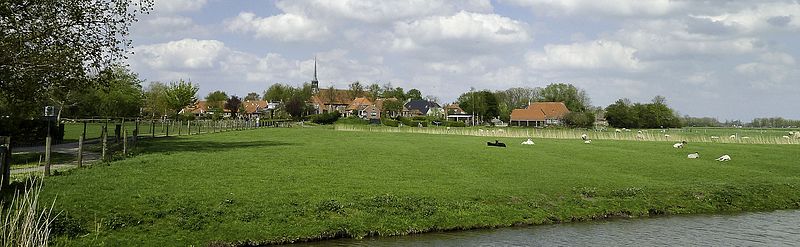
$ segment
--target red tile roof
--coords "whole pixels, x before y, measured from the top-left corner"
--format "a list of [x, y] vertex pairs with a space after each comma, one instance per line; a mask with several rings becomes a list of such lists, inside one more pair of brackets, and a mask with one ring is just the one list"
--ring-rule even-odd
[[561, 119], [570, 112], [567, 108], [563, 102], [535, 102], [527, 107], [526, 109], [516, 109], [512, 110], [511, 117], [511, 121], [543, 121], [547, 119]]

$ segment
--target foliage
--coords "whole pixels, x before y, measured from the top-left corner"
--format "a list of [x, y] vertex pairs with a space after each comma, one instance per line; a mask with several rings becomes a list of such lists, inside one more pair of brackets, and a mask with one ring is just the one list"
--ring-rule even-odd
[[68, 115], [75, 117], [90, 117], [94, 116], [115, 117], [135, 117], [140, 116], [140, 111], [144, 104], [144, 99], [141, 86], [142, 80], [138, 78], [137, 74], [131, 72], [126, 68], [116, 66], [104, 70], [94, 79], [102, 82], [95, 87], [80, 91], [75, 97], [76, 102], [68, 110]]
[[313, 123], [322, 124], [332, 124], [336, 122], [341, 117], [341, 113], [337, 112], [339, 111], [334, 111], [334, 112], [311, 115], [310, 114], [309, 118]]
[[577, 112], [582, 112], [587, 110], [590, 106], [590, 99], [584, 90], [578, 88], [571, 84], [555, 83], [547, 86], [539, 91], [539, 93], [535, 101], [542, 102], [564, 102], [564, 103], [570, 111]]
[[571, 112], [567, 114], [564, 118], [565, 124], [568, 126], [578, 128], [590, 128], [594, 126], [595, 118], [595, 114], [587, 111], [588, 112]]
[[407, 98], [404, 91], [401, 87], [392, 88], [392, 84], [391, 83], [387, 83], [383, 85], [381, 89], [382, 97], [387, 99], [392, 98], [396, 99], [402, 102], [406, 100]]
[[757, 118], [753, 119], [751, 123], [746, 126], [750, 127], [761, 128], [767, 127], [772, 128], [785, 128], [790, 126], [795, 127], [800, 126], [800, 120], [794, 120], [786, 119], [779, 117], [772, 117], [770, 118]]
[[458, 121], [444, 121], [444, 126], [451, 127], [466, 127], [466, 124], [464, 122]]
[[406, 97], [404, 98], [408, 99], [413, 100], [418, 100], [422, 99], [422, 95], [421, 91], [415, 88], [413, 88], [409, 90], [408, 91], [405, 95]]
[[622, 128], [674, 128], [681, 127], [681, 122], [679, 117], [666, 105], [666, 101], [660, 96], [656, 96], [652, 103], [644, 104], [639, 103], [631, 104], [629, 100], [625, 99], [619, 99], [613, 104], [606, 107], [605, 116], [611, 126]]
[[719, 122], [720, 121], [716, 118], [708, 117], [693, 117], [686, 115], [681, 119], [682, 123], [684, 126], [695, 127], [723, 127], [723, 124]]
[[125, 61], [131, 41], [127, 38], [130, 26], [136, 21], [139, 14], [149, 12], [153, 2], [149, 0], [130, 1], [95, 0], [90, 1], [49, 0], [45, 1], [1, 1], [0, 6], [0, 99], [0, 111], [12, 118], [20, 119], [39, 115], [41, 106], [47, 101], [60, 101], [75, 91], [105, 83], [97, 80], [91, 80], [92, 73]]
[[237, 114], [242, 110], [244, 109], [240, 106], [242, 106], [242, 102], [240, 98], [236, 95], [232, 95], [230, 98], [229, 97], [225, 103], [225, 104], [224, 108], [230, 110], [233, 117], [236, 117], [236, 113]]
[[364, 96], [365, 92], [365, 88], [364, 87], [359, 81], [352, 82], [354, 83], [349, 84], [349, 88], [348, 93], [349, 97], [354, 99], [355, 98]]
[[171, 112], [167, 109], [171, 108], [166, 98], [166, 92], [169, 88], [169, 86], [163, 83], [159, 82], [151, 82], [143, 94], [144, 100], [144, 113], [153, 117], [159, 116], [163, 116]]
[[385, 99], [383, 102], [383, 113], [388, 116], [395, 116], [401, 112], [404, 104], [400, 100], [390, 99]]
[[395, 120], [388, 118], [382, 118], [381, 121], [383, 125], [391, 127], [399, 127], [400, 123], [400, 121]]
[[373, 101], [374, 101], [381, 96], [382, 92], [380, 85], [376, 84], [378, 83], [372, 83], [374, 84], [370, 84], [367, 90], [368, 90], [368, 95], [370, 100]]
[[182, 80], [175, 82], [171, 82], [168, 88], [164, 93], [165, 97], [165, 101], [172, 111], [170, 114], [174, 115], [184, 108], [191, 105], [196, 103], [197, 99], [197, 92], [199, 89], [197, 85], [194, 85], [190, 82]]
[[476, 92], [472, 91], [461, 95], [457, 101], [461, 108], [468, 113], [474, 113], [480, 119], [491, 119], [500, 115], [499, 103], [495, 94], [487, 90], [483, 90]]
[[205, 98], [206, 103], [209, 109], [209, 110], [218, 109], [224, 109], [223, 107], [228, 99], [228, 95], [223, 91], [221, 91], [217, 90], [217, 91], [210, 92]]
[[261, 98], [259, 94], [255, 92], [249, 92], [244, 98], [245, 101], [257, 101], [261, 100]]

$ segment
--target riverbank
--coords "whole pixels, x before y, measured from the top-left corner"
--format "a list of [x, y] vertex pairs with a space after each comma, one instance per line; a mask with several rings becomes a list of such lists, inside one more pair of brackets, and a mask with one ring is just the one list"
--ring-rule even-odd
[[[668, 142], [597, 141], [588, 145], [579, 140], [535, 139], [536, 145], [526, 147], [519, 138], [499, 138], [509, 144], [508, 148], [486, 148], [487, 137], [393, 133], [346, 132], [323, 128], [293, 128], [289, 129], [262, 129], [141, 141], [137, 156], [102, 166], [72, 170], [63, 175], [47, 178], [42, 196], [45, 201], [56, 199], [55, 209], [63, 211], [55, 231], [55, 243], [70, 246], [103, 245], [242, 245], [281, 243], [344, 237], [389, 236], [423, 232], [581, 221], [611, 217], [640, 217], [654, 215], [773, 210], [800, 207], [800, 168], [795, 164], [800, 157], [794, 145], [691, 143], [684, 149], [673, 149]], [[712, 160], [723, 153], [732, 155], [733, 161], [722, 163]], [[696, 151], [703, 155], [699, 160], [686, 160], [686, 153]]]

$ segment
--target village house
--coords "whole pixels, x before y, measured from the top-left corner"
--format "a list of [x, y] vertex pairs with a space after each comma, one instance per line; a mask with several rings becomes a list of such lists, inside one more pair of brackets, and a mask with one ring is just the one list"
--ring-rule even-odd
[[443, 111], [440, 105], [434, 102], [429, 101], [420, 99], [415, 100], [410, 100], [404, 105], [404, 109], [403, 116], [407, 117], [428, 116], [435, 116], [439, 115]]
[[361, 118], [366, 118], [366, 114], [365, 110], [368, 106], [372, 105], [372, 102], [368, 99], [364, 97], [359, 97], [352, 100], [352, 102], [347, 107], [345, 110], [344, 116], [347, 117], [351, 117], [353, 116]]
[[563, 118], [570, 112], [563, 102], [536, 102], [523, 109], [514, 109], [511, 114], [510, 119], [510, 126], [521, 126], [542, 127], [550, 125], [559, 125], [563, 124]]
[[[211, 109], [206, 101], [196, 101], [194, 104], [186, 107], [178, 113], [182, 115], [188, 114], [192, 114], [196, 117], [200, 118], [212, 116], [215, 111]], [[228, 109], [222, 109], [222, 117], [230, 117], [232, 112]]]
[[473, 120], [473, 116], [462, 109], [461, 109], [459, 105], [454, 103], [454, 104], [447, 105], [444, 109], [444, 111], [446, 115], [446, 119], [449, 121], [454, 121], [463, 122], [468, 125], [471, 125]]

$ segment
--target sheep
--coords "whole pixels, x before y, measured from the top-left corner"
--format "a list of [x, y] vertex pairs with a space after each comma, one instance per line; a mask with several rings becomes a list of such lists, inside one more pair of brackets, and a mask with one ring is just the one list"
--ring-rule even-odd
[[640, 133], [636, 135], [636, 138], [639, 139], [644, 139], [645, 138], [644, 135], [643, 135]]
[[683, 148], [687, 142], [685, 141], [681, 141], [683, 142], [680, 142], [673, 144], [673, 148]]
[[736, 139], [736, 134], [733, 134], [729, 136], [729, 139]]
[[719, 137], [717, 136], [710, 136], [711, 139], [719, 139]]
[[446, 126], [446, 130], [450, 130], [452, 128], [448, 126], [447, 128]]
[[742, 139], [750, 139], [750, 137], [746, 136], [744, 137], [740, 138]]
[[696, 152], [694, 153], [689, 154], [688, 153], [687, 158], [692, 159], [696, 159], [700, 158], [700, 156], [698, 152]]
[[521, 144], [526, 145], [532, 145], [536, 144], [531, 140], [533, 139], [529, 138], [527, 140], [521, 143]]
[[499, 140], [495, 140], [495, 142], [493, 143], [491, 142], [487, 142], [487, 146], [505, 147], [506, 147], [506, 144], [498, 141]]
[[620, 133], [623, 131], [619, 129], [615, 129], [615, 132]]
[[584, 132], [581, 136], [581, 139], [585, 141], [586, 140], [588, 140], [588, 135], [585, 133]]
[[714, 160], [719, 161], [730, 161], [731, 159], [731, 157], [729, 155], [726, 154]]
[[644, 131], [640, 130], [636, 132], [639, 134], [642, 134], [643, 132]]
[[585, 140], [584, 143], [587, 144], [591, 144], [592, 140]]
[[664, 136], [665, 138], [669, 138], [671, 136], [669, 134], [665, 134]]
[[781, 137], [785, 139], [790, 139], [790, 137], [785, 135]]

